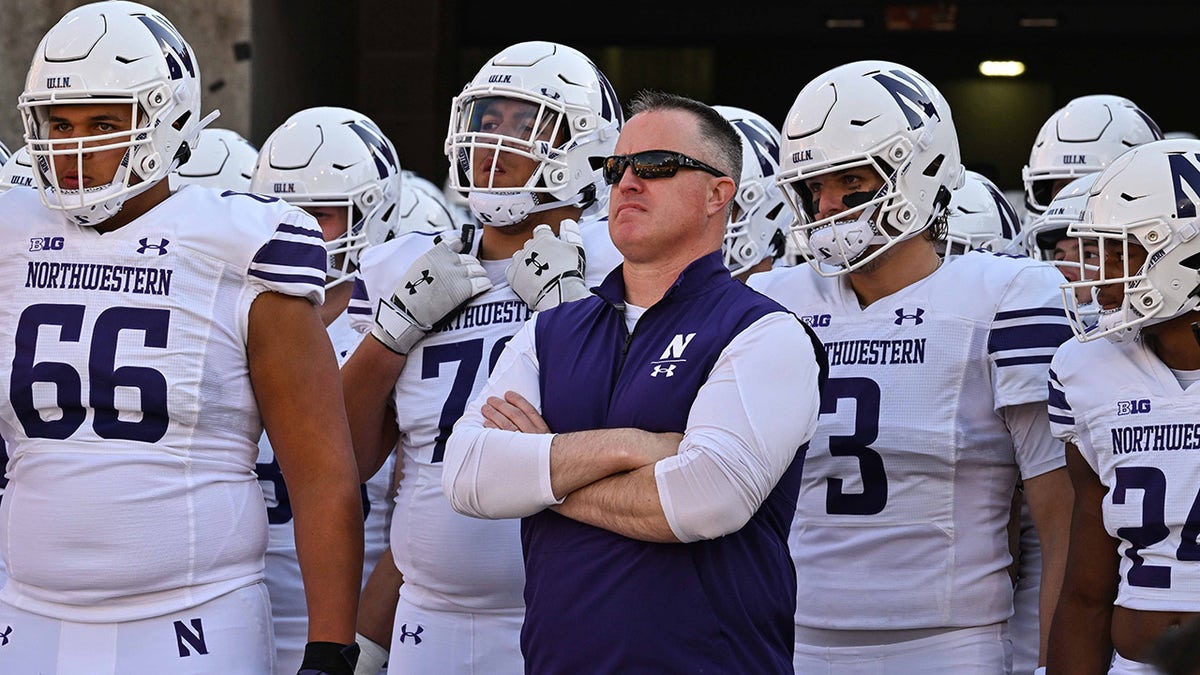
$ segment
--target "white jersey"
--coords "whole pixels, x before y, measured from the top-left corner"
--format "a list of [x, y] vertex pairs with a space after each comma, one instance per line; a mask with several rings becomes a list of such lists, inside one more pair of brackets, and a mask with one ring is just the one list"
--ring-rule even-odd
[[[260, 439], [256, 470], [265, 501], [268, 523], [268, 543], [265, 562], [265, 580], [270, 596], [277, 652], [276, 672], [289, 675], [299, 668], [307, 639], [308, 613], [296, 545], [292, 509], [283, 475], [268, 438], [265, 433]], [[392, 484], [395, 461], [393, 454], [373, 477], [361, 486], [364, 514], [364, 567], [362, 580], [364, 585], [379, 558], [386, 552], [393, 504]], [[364, 336], [352, 327], [348, 314], [344, 311], [327, 328], [339, 365], [346, 361]]]
[[1110, 536], [1117, 540], [1120, 557], [1120, 581], [1115, 605], [1137, 610], [1200, 612], [1200, 523], [1195, 514], [1200, 512], [1200, 453], [1200, 420], [1200, 386], [1184, 390], [1173, 372], [1140, 340], [1119, 345], [1101, 339], [1082, 344], [1073, 339], [1059, 349], [1051, 366], [1049, 410], [1053, 434], [1063, 440], [1074, 444], [1108, 491], [1103, 504], [1103, 522]]
[[799, 581], [796, 624], [825, 629], [878, 630], [981, 626], [1004, 621], [1011, 612], [1012, 587], [1006, 568], [1010, 561], [1006, 532], [1013, 489], [1018, 477], [1029, 478], [1064, 465], [1062, 454], [1016, 448], [1000, 412], [1003, 407], [1046, 400], [1044, 378], [1055, 347], [1071, 335], [1060, 301], [1058, 272], [1030, 260], [975, 251], [946, 262], [930, 276], [862, 309], [846, 277], [821, 278], [807, 265], [772, 270], [750, 277], [750, 285], [783, 304], [812, 326], [826, 348], [830, 368], [817, 428], [808, 453], [790, 543]]
[[0, 507], [0, 544], [10, 577], [0, 599], [29, 612], [72, 621], [119, 622], [158, 616], [197, 605], [261, 579], [267, 519], [252, 469], [262, 426], [250, 379], [246, 350], [249, 308], [260, 292], [273, 291], [323, 302], [325, 250], [314, 219], [280, 201], [189, 186], [122, 228], [102, 235], [94, 229], [67, 224], [61, 215], [44, 209], [36, 191], [13, 190], [0, 195], [0, 286], [13, 290], [0, 308], [0, 361], [14, 367], [0, 382], [0, 434], [10, 443], [9, 485]]
[[[8, 458], [8, 452], [6, 443], [0, 437], [0, 503], [2, 503], [4, 490], [9, 482], [6, 476]], [[0, 587], [3, 586], [7, 578], [7, 571], [3, 556], [0, 554]]]
[[[494, 287], [472, 300], [450, 320], [419, 342], [410, 353], [392, 394], [400, 432], [401, 478], [392, 522], [391, 539], [397, 567], [405, 575], [400, 595], [414, 605], [425, 609], [462, 612], [523, 608], [524, 571], [517, 520], [488, 521], [467, 517], [454, 512], [442, 490], [442, 460], [447, 437], [468, 403], [486, 382], [489, 373], [506, 344], [528, 318], [531, 311], [509, 286], [504, 274], [511, 260], [481, 261]], [[414, 232], [367, 250], [361, 257], [360, 274], [369, 298], [390, 296], [414, 260], [433, 245], [434, 234]], [[606, 221], [585, 221], [581, 226], [587, 258], [587, 280], [590, 286], [598, 284], [621, 260], [608, 237]]]

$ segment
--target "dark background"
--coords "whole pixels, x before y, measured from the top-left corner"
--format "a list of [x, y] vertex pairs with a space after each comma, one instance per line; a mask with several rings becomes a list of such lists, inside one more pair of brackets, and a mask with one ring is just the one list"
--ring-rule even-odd
[[[713, 3], [661, 0], [657, 2], [543, 3], [466, 0], [359, 0], [338, 5], [314, 0], [256, 0], [252, 5], [254, 105], [250, 140], [259, 145], [290, 113], [313, 105], [342, 105], [358, 109], [377, 121], [396, 144], [404, 165], [440, 184], [448, 166], [442, 151], [451, 99], [493, 53], [523, 40], [552, 40], [583, 50], [607, 74], [624, 102], [642, 87], [675, 91], [710, 103], [746, 107], [780, 126], [795, 95], [811, 78], [832, 67], [860, 59], [886, 59], [912, 67], [936, 84], [951, 104], [966, 165], [990, 176], [1005, 190], [1016, 189], [1037, 130], [1050, 114], [1077, 95], [1108, 93], [1129, 97], [1168, 131], [1200, 132], [1200, 3], [1182, 2], [872, 2], [856, 1], [784, 2], [773, 0]], [[1017, 59], [1027, 64], [1025, 75], [1015, 78], [984, 78], [976, 70], [983, 59]]]

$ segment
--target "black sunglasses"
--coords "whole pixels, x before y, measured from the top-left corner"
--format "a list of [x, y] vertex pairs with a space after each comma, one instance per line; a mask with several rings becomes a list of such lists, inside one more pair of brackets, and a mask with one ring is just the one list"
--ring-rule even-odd
[[701, 170], [718, 177], [726, 177], [725, 173], [705, 163], [678, 152], [663, 150], [650, 150], [627, 155], [615, 155], [606, 157], [603, 161], [603, 177], [607, 185], [614, 185], [620, 181], [627, 167], [632, 167], [634, 174], [641, 179], [653, 179], [674, 177], [680, 168]]

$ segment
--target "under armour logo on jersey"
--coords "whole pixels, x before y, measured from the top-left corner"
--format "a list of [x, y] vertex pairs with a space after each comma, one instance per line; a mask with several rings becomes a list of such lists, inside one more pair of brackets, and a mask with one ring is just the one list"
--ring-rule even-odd
[[415, 631], [408, 631], [407, 624], [402, 624], [399, 640], [402, 644], [406, 642], [406, 638], [411, 638], [412, 644], [417, 645], [421, 644], [422, 639], [420, 635], [423, 631], [423, 626], [417, 625]]
[[550, 265], [547, 263], [543, 264], [538, 262], [539, 253], [534, 250], [524, 262], [526, 266], [533, 267], [536, 269], [535, 276], [540, 276], [545, 271], [549, 269]]
[[13, 630], [11, 626], [6, 626], [5, 630], [0, 634], [0, 647], [7, 645], [9, 642], [9, 636]]
[[895, 310], [897, 318], [894, 322], [897, 325], [903, 325], [904, 321], [909, 320], [913, 320], [915, 325], [919, 325], [923, 323], [923, 319], [924, 309], [918, 307], [913, 314], [906, 314], [904, 308], [899, 308]]
[[193, 649], [196, 654], [205, 655], [209, 653], [206, 645], [202, 623], [200, 618], [194, 618], [189, 621], [191, 629], [181, 621], [173, 621], [176, 636], [178, 651], [181, 658], [193, 655]]
[[666, 377], [672, 377], [677, 364], [670, 364], [668, 365], [654, 365], [653, 370], [650, 374], [653, 377], [657, 377], [662, 374]]
[[159, 239], [158, 243], [151, 243], [148, 238], [143, 238], [139, 239], [140, 246], [137, 251], [140, 254], [146, 254], [151, 251], [155, 251], [159, 256], [167, 254], [167, 245], [169, 244], [169, 240], [163, 239]]
[[410, 295], [416, 294], [418, 285], [423, 283], [432, 285], [434, 278], [429, 274], [429, 270], [421, 270], [421, 278], [414, 281], [408, 282], [405, 285]]

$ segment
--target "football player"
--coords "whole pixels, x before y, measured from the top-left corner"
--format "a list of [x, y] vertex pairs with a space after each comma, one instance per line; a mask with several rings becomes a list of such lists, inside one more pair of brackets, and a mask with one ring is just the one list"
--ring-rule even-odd
[[967, 170], [963, 185], [952, 191], [950, 202], [947, 209], [947, 232], [945, 242], [939, 245], [939, 250], [945, 257], [952, 258], [977, 249], [996, 252], [1007, 250], [1020, 231], [1020, 221], [1015, 210], [995, 184], [980, 173]]
[[[1070, 282], [1095, 277], [1094, 242], [1079, 250], [1079, 239], [1066, 236], [1066, 223], [1050, 204], [1076, 178], [1097, 173], [1130, 148], [1162, 138], [1158, 125], [1132, 101], [1116, 95], [1089, 95], [1073, 99], [1046, 120], [1035, 139], [1028, 163], [1022, 170], [1026, 208], [1026, 225], [1021, 238], [1026, 256], [1055, 265]], [[1040, 632], [1036, 599], [1040, 569], [1037, 533], [1027, 507], [1021, 508], [1020, 547], [1014, 615], [1010, 623], [1013, 651], [1014, 673], [1029, 673], [1034, 666], [1038, 655], [1035, 646]], [[1095, 321], [1097, 309], [1090, 296], [1080, 295], [1077, 308], [1084, 321]]]
[[195, 184], [220, 190], [249, 191], [254, 169], [258, 156], [258, 150], [238, 133], [231, 130], [210, 127], [201, 130], [189, 161], [172, 172], [169, 176], [171, 190], [175, 191], [184, 185]]
[[364, 254], [362, 274], [368, 297], [379, 298], [376, 328], [343, 367], [344, 390], [362, 473], [371, 476], [399, 441], [401, 479], [391, 533], [395, 563], [403, 578], [391, 636], [389, 668], [400, 672], [523, 673], [519, 634], [524, 612], [524, 573], [517, 521], [487, 522], [454, 513], [440, 486], [445, 442], [470, 398], [480, 390], [504, 345], [534, 311], [588, 295], [588, 282], [598, 283], [621, 259], [608, 238], [606, 222], [596, 220], [598, 176], [590, 160], [611, 154], [623, 119], [619, 102], [606, 78], [585, 55], [561, 44], [529, 42], [510, 46], [490, 59], [453, 102], [446, 146], [453, 189], [468, 192], [469, 205], [480, 225], [439, 237], [429, 232], [413, 232], [374, 248]]
[[[336, 107], [317, 107], [294, 113], [267, 138], [253, 171], [252, 192], [279, 197], [313, 215], [321, 227], [330, 259], [322, 317], [339, 362], [344, 362], [363, 336], [347, 310], [353, 289], [352, 277], [366, 246], [392, 239], [401, 229], [402, 174], [395, 147], [372, 120], [357, 111]], [[270, 594], [278, 658], [276, 673], [294, 673], [303, 656], [307, 619], [288, 488], [268, 438], [261, 439], [256, 469], [267, 500], [269, 535], [266, 563], [266, 582]], [[389, 458], [379, 472], [363, 485], [365, 580], [386, 548], [393, 501], [393, 459]]]
[[731, 123], [741, 138], [743, 150], [742, 172], [723, 244], [725, 262], [734, 278], [744, 281], [752, 274], [769, 269], [784, 255], [791, 214], [775, 181], [775, 174], [778, 168], [780, 137], [777, 128], [760, 115], [744, 109], [730, 106], [713, 106], [715, 110]]
[[1095, 297], [1100, 309], [1096, 325], [1086, 324], [1075, 315], [1071, 321], [1078, 339], [1063, 344], [1054, 356], [1049, 375], [1049, 411], [1053, 433], [1067, 443], [1067, 460], [1075, 495], [1067, 573], [1051, 634], [1049, 668], [1056, 673], [1149, 673], [1154, 643], [1200, 615], [1200, 544], [1197, 540], [1200, 478], [1197, 389], [1192, 389], [1200, 379], [1200, 250], [1196, 217], [1200, 191], [1200, 141], [1181, 139], [1145, 143], [1116, 159], [1095, 178], [1080, 221], [1068, 227], [1067, 235], [1095, 244], [1099, 251], [1098, 278], [1063, 283], [1063, 298], [1069, 313], [1078, 310], [1078, 290]]
[[773, 270], [751, 277], [750, 285], [782, 303], [812, 325], [826, 347], [830, 369], [817, 430], [808, 455], [790, 544], [798, 576], [795, 671], [998, 673], [1006, 667], [1004, 623], [1012, 612], [1007, 526], [1016, 478], [1023, 477], [1035, 518], [1047, 534], [1047, 575], [1061, 575], [1062, 555], [1055, 536], [1065, 532], [1070, 507], [1057, 497], [1069, 489], [1061, 446], [1049, 436], [1042, 381], [1054, 350], [1069, 334], [1053, 270], [1023, 258], [982, 252], [944, 261], [936, 249], [946, 230], [946, 208], [964, 178], [954, 124], [946, 101], [927, 79], [903, 65], [878, 60], [847, 64], [820, 75], [800, 91], [784, 123], [779, 180], [798, 217], [796, 233], [806, 245], [811, 265]]
[[337, 365], [316, 309], [323, 299], [325, 258], [319, 230], [310, 216], [273, 198], [192, 188], [171, 194], [166, 176], [188, 157], [196, 133], [216, 115], [200, 118], [201, 79], [193, 50], [159, 11], [129, 2], [99, 2], [72, 10], [50, 29], [37, 48], [19, 104], [38, 190], [11, 189], [0, 196], [0, 226], [7, 236], [0, 272], [5, 287], [23, 289], [0, 308], [0, 351], [11, 366], [0, 405], [0, 435], [10, 443], [9, 487], [0, 506], [0, 546], [11, 576], [0, 593], [0, 626], [6, 626], [0, 672], [175, 673], [267, 673], [273, 665], [269, 600], [262, 580], [268, 521], [252, 469], [265, 425], [290, 485], [310, 618], [303, 673], [347, 674], [355, 664], [354, 625], [362, 563], [362, 517], [353, 453], [338, 388]]
[[20, 146], [0, 169], [0, 194], [14, 187], [35, 187], [33, 175], [33, 168], [28, 151], [25, 146]]

